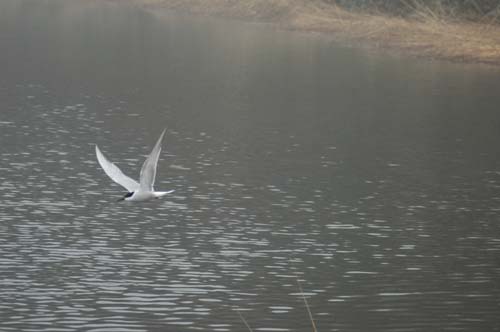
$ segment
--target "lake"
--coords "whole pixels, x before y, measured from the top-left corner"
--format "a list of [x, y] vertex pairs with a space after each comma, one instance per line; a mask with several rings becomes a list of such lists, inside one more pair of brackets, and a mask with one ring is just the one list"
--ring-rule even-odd
[[[490, 68], [410, 58], [339, 45], [322, 36], [280, 31], [269, 26], [148, 11], [125, 5], [93, 1], [1, 0], [0, 9], [0, 331], [248, 331], [240, 314], [254, 331], [312, 331], [305, 297], [319, 331], [498, 331], [500, 327], [500, 116], [499, 70]], [[142, 162], [163, 129], [167, 127], [155, 186], [156, 190], [177, 190], [165, 199], [139, 204], [115, 202], [127, 192], [111, 181], [96, 163], [95, 144], [130, 176], [137, 179]]]

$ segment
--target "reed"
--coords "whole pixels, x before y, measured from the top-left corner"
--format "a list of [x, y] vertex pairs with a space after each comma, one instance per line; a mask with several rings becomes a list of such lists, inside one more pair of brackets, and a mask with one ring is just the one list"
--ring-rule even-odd
[[240, 318], [246, 327], [250, 332], [253, 332], [252, 328], [250, 327], [248, 323], [243, 316], [239, 310], [237, 310], [237, 312]]
[[313, 318], [312, 313], [310, 309], [309, 305], [306, 298], [299, 280], [297, 278], [297, 283], [302, 296], [304, 302], [308, 313], [311, 324], [312, 324], [313, 332], [317, 332], [317, 330], [315, 322]]
[[[297, 284], [303, 300], [305, 304], [306, 309], [308, 313], [309, 317], [312, 327], [312, 331], [314, 332], [318, 332], [310, 307], [306, 298], [302, 287], [299, 280], [297, 278]], [[239, 317], [244, 324], [248, 331], [253, 332], [252, 328], [250, 326], [239, 310], [236, 310], [239, 316]]]

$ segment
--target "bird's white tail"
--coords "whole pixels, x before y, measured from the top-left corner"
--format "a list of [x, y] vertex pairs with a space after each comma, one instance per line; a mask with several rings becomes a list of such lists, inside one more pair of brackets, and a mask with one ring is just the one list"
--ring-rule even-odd
[[159, 198], [166, 195], [171, 193], [175, 191], [176, 190], [172, 190], [168, 191], [162, 192], [155, 191], [154, 194], [156, 198]]

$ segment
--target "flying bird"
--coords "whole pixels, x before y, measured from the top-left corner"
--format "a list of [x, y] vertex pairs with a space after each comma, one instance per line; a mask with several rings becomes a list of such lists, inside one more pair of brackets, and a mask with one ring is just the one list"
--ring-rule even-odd
[[107, 159], [96, 145], [95, 148], [97, 159], [104, 172], [115, 182], [124, 187], [128, 192], [118, 201], [145, 201], [161, 197], [173, 192], [175, 190], [165, 191], [155, 191], [153, 187], [155, 181], [157, 165], [161, 148], [161, 143], [166, 130], [163, 131], [149, 155], [143, 164], [140, 173], [140, 178], [139, 183], [126, 175], [114, 164]]

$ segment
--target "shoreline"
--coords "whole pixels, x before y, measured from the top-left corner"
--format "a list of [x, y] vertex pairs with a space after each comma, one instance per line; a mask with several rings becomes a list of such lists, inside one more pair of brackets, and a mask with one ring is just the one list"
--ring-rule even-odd
[[112, 2], [132, 4], [148, 10], [156, 11], [167, 10], [181, 13], [225, 18], [270, 24], [281, 29], [292, 30], [303, 32], [319, 33], [333, 40], [369, 49], [382, 49], [410, 56], [449, 61], [457, 63], [482, 64], [500, 67], [500, 25], [496, 24], [471, 22], [432, 15], [421, 15], [417, 18], [403, 18], [381, 13], [373, 14], [347, 10], [335, 5], [316, 0], [144, 0], [107, 0]]

